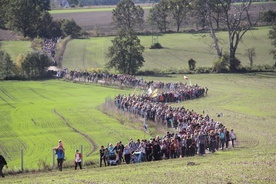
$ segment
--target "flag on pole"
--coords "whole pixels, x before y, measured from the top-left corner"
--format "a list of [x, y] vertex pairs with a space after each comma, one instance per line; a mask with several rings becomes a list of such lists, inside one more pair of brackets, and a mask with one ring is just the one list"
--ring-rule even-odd
[[148, 94], [151, 95], [152, 91], [151, 86], [148, 90]]
[[152, 93], [150, 97], [153, 98], [157, 96], [158, 94], [158, 89], [155, 89]]
[[137, 86], [136, 86], [133, 92], [133, 95], [137, 94], [136, 93]]
[[186, 76], [184, 76], [184, 80], [188, 80], [188, 77]]

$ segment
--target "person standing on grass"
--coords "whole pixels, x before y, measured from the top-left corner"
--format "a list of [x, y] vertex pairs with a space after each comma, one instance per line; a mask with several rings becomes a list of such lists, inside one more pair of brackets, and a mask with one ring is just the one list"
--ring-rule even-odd
[[59, 171], [62, 171], [62, 167], [65, 155], [63, 150], [61, 149], [54, 149], [56, 152], [57, 158], [57, 162]]
[[227, 129], [226, 127], [225, 130], [225, 139], [226, 143], [225, 141], [226, 145], [227, 150], [228, 149], [230, 140], [230, 133]]
[[76, 171], [78, 166], [79, 166], [81, 170], [82, 168], [82, 155], [83, 154], [79, 153], [79, 150], [76, 150], [75, 157], [75, 169]]
[[131, 152], [129, 151], [131, 151], [128, 144], [127, 143], [124, 147], [123, 154], [124, 159], [126, 163], [126, 164], [130, 164], [131, 156]]
[[220, 132], [219, 136], [220, 140], [221, 149], [224, 150], [225, 137], [225, 133], [223, 129], [221, 129]]
[[204, 153], [205, 155], [205, 149], [206, 141], [207, 143], [206, 136], [202, 133], [204, 132], [200, 131], [198, 139], [199, 145], [199, 154], [201, 157]]
[[3, 172], [3, 168], [6, 164], [6, 168], [8, 168], [7, 162], [6, 161], [4, 157], [0, 154], [0, 174], [3, 179], [5, 177]]
[[100, 156], [100, 167], [102, 167], [102, 164], [103, 162], [106, 167], [106, 155], [107, 151], [102, 144], [100, 151], [99, 150]]
[[230, 136], [232, 142], [232, 146], [234, 149], [234, 145], [237, 138], [235, 132], [234, 133], [233, 129], [231, 129]]

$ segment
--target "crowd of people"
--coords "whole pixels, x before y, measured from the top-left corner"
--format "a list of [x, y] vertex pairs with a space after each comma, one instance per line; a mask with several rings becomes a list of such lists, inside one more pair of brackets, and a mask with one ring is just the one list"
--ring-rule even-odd
[[[167, 134], [163, 136], [157, 136], [148, 140], [147, 139], [134, 141], [131, 137], [129, 143], [124, 145], [121, 141], [116, 143], [116, 146], [113, 146], [111, 142], [108, 147], [101, 146], [100, 153], [100, 167], [105, 166], [116, 165], [120, 165], [123, 161], [127, 164], [145, 162], [155, 161], [159, 160], [180, 158], [185, 157], [189, 157], [197, 155], [204, 155], [208, 151], [209, 153], [213, 153], [219, 150], [222, 150], [230, 148], [230, 141], [232, 143], [231, 147], [234, 148], [235, 142], [237, 137], [233, 129], [230, 131], [224, 126], [220, 123], [216, 122], [209, 122], [204, 118], [197, 118], [198, 123], [191, 123], [188, 127], [183, 129], [177, 133], [173, 133], [167, 132]], [[201, 119], [202, 120], [207, 123], [202, 123]]]
[[52, 66], [56, 66], [57, 64], [54, 58], [55, 56], [56, 44], [59, 42], [60, 38], [56, 38], [46, 39], [45, 37], [43, 44], [42, 51], [48, 54], [52, 59], [51, 67]]

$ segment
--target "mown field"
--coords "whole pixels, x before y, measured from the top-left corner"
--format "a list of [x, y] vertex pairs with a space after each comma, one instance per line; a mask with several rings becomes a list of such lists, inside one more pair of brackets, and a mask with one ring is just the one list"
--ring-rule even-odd
[[[160, 70], [164, 71], [175, 70], [188, 69], [188, 59], [193, 58], [196, 62], [196, 67], [210, 67], [213, 65], [213, 61], [217, 58], [216, 52], [212, 46], [212, 41], [208, 34], [174, 33], [176, 34], [166, 34], [158, 36], [158, 41], [165, 49], [149, 49], [153, 39], [157, 37], [147, 36], [139, 36], [142, 45], [146, 48], [143, 54], [145, 61], [144, 66], [140, 70]], [[63, 67], [71, 69], [84, 70], [90, 68], [103, 68], [104, 66], [109, 60], [106, 55], [111, 44], [112, 37], [95, 37], [97, 38], [83, 39], [75, 39], [69, 42], [63, 57]], [[254, 64], [258, 65], [262, 65], [266, 64], [273, 65], [274, 63], [272, 56], [269, 53], [272, 48], [271, 42], [268, 38], [269, 27], [260, 27], [247, 33], [244, 37], [243, 41], [239, 46], [237, 52], [237, 57], [240, 59], [243, 66], [249, 66], [250, 63], [248, 59], [244, 54], [246, 49], [255, 47], [257, 56], [254, 60]], [[227, 41], [228, 37], [226, 32], [221, 32], [219, 36], [221, 40], [223, 51], [227, 53], [228, 49]]]
[[[207, 97], [191, 101], [187, 101], [180, 104], [171, 104], [175, 106], [184, 106], [202, 114], [203, 110], [216, 120], [221, 122], [230, 128], [234, 129], [238, 137], [238, 143], [237, 148], [206, 155], [155, 162], [102, 168], [86, 166], [80, 171], [76, 171], [71, 167], [65, 169], [62, 173], [56, 170], [45, 172], [35, 171], [16, 175], [9, 175], [0, 181], [6, 183], [142, 183], [184, 183], [188, 182], [199, 183], [275, 183], [276, 145], [276, 118], [275, 114], [276, 108], [275, 102], [276, 78], [276, 73], [260, 73], [256, 74], [205, 74], [188, 76], [193, 83], [202, 86], [208, 86], [209, 90]], [[93, 85], [72, 83], [59, 80], [24, 82], [0, 82], [1, 112], [1, 136], [0, 141], [1, 149], [9, 164], [9, 170], [20, 168], [20, 148], [24, 149], [25, 155], [24, 164], [30, 168], [37, 168], [38, 159], [44, 160], [51, 165], [52, 161], [52, 155], [51, 148], [56, 145], [58, 139], [63, 139], [66, 148], [67, 164], [72, 163], [74, 150], [84, 144], [85, 161], [92, 159], [97, 163], [98, 151], [90, 140], [94, 140], [97, 146], [111, 142], [121, 141], [126, 142], [131, 136], [135, 139], [145, 137], [144, 133], [107, 116], [98, 110], [97, 106], [103, 103], [106, 97], [111, 97], [119, 93], [129, 93], [133, 90], [125, 91]], [[163, 77], [146, 77], [145, 80], [164, 81], [182, 81], [184, 76], [178, 75]], [[187, 166], [189, 161], [196, 162], [195, 166]], [[223, 113], [222, 117], [218, 118], [217, 113]]]

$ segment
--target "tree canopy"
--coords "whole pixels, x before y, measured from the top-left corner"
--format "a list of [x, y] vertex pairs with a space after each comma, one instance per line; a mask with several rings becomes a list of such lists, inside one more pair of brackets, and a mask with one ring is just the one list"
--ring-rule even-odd
[[138, 4], [137, 6], [130, 0], [121, 0], [114, 10], [112, 12], [112, 16], [113, 22], [116, 26], [117, 28], [126, 30], [133, 29], [134, 31], [135, 27], [140, 26], [143, 24], [144, 20], [144, 10]]
[[275, 49], [271, 50], [271, 54], [273, 54], [273, 59], [276, 60], [276, 26], [273, 26], [271, 30], [269, 32], [269, 37], [272, 41], [272, 45], [274, 48]]
[[114, 68], [120, 72], [120, 73], [127, 74], [135, 74], [138, 70], [139, 68], [143, 66], [144, 60], [142, 53], [144, 51], [144, 47], [140, 44], [140, 40], [139, 39], [133, 30], [120, 30], [117, 35], [112, 41], [112, 45], [113, 46], [109, 47], [109, 51], [107, 55], [110, 59], [110, 61], [106, 64], [107, 68]]
[[30, 52], [32, 53], [28, 53], [28, 54], [24, 59], [22, 63], [22, 69], [23, 69], [25, 74], [29, 79], [36, 78], [40, 78], [44, 76], [47, 70], [47, 67], [49, 67], [51, 62], [50, 58], [46, 55], [44, 53], [38, 52]]
[[162, 0], [157, 4], [151, 9], [150, 9], [148, 18], [149, 22], [152, 26], [157, 26], [160, 32], [166, 32], [169, 22], [169, 4], [167, 0]]
[[37, 36], [39, 31], [39, 25], [44, 23], [45, 22], [41, 22], [41, 17], [43, 12], [50, 10], [50, 1], [48, 0], [14, 0], [10, 2], [8, 1], [3, 1], [2, 7], [5, 7], [6, 9], [3, 16], [4, 20], [3, 22], [6, 23], [8, 28], [16, 32], [23, 33], [21, 34], [25, 37], [29, 36], [29, 37], [33, 38]]

